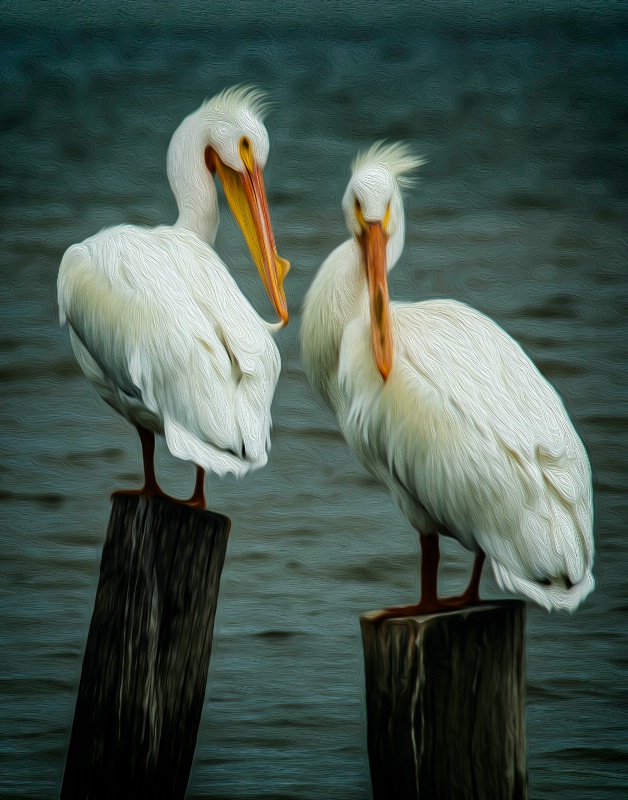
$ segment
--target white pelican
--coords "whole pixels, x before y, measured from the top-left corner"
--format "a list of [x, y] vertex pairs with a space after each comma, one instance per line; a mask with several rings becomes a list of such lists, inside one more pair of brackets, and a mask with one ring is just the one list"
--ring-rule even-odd
[[[59, 270], [58, 295], [61, 323], [68, 321], [73, 348], [84, 374], [103, 399], [136, 427], [142, 444], [145, 483], [139, 494], [165, 496], [157, 484], [153, 465], [155, 433], [163, 434], [171, 454], [197, 464], [196, 488], [187, 504], [204, 508], [204, 470], [239, 476], [266, 464], [271, 422], [270, 407], [280, 368], [280, 357], [270, 332], [289, 321], [283, 281], [290, 264], [277, 256], [262, 174], [269, 150], [268, 134], [262, 122], [262, 95], [252, 89], [237, 87], [222, 92], [186, 118], [173, 135], [167, 154], [168, 177], [180, 211], [176, 224], [149, 229], [128, 224], [107, 229], [66, 250]], [[219, 219], [215, 173], [220, 177], [227, 199], [240, 226], [267, 291], [282, 322], [273, 326], [262, 320], [247, 301], [213, 248]]]
[[[404, 146], [377, 144], [357, 158], [342, 205], [352, 238], [334, 250], [321, 267], [305, 299], [302, 330], [302, 347], [310, 381], [337, 415], [341, 429], [360, 462], [387, 487], [420, 536], [422, 597], [417, 605], [386, 610], [379, 618], [431, 612], [478, 602], [481, 571], [486, 557], [500, 588], [521, 593], [542, 606], [573, 610], [593, 589], [592, 487], [588, 458], [558, 396], [516, 342], [488, 317], [454, 300], [435, 300], [416, 303], [388, 303], [387, 272], [399, 260], [405, 240], [401, 189], [404, 174], [422, 164]], [[461, 597], [440, 600], [437, 593], [438, 534], [451, 535], [477, 554], [470, 585]]]

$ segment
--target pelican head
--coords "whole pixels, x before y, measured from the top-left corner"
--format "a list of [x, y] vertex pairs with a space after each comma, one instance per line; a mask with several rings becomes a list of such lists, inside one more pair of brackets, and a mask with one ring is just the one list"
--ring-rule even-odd
[[[185, 160], [184, 152], [193, 151], [194, 170], [198, 168], [196, 153], [200, 145], [204, 158], [204, 168], [220, 179], [229, 205], [242, 231], [268, 295], [284, 325], [289, 318], [283, 282], [290, 267], [289, 262], [281, 258], [277, 254], [262, 172], [269, 153], [268, 134], [262, 120], [265, 107], [262, 93], [249, 87], [234, 87], [220, 93], [187, 118], [176, 133], [171, 144], [168, 162], [170, 179], [176, 194], [181, 195], [175, 188]], [[187, 188], [191, 179], [186, 176], [184, 180]]]
[[404, 185], [404, 175], [424, 163], [404, 145], [376, 143], [368, 150], [358, 155], [353, 165], [352, 176], [343, 199], [343, 209], [348, 227], [358, 242], [367, 279], [369, 295], [372, 342], [377, 368], [386, 382], [393, 364], [393, 347], [387, 279], [387, 271], [394, 266], [397, 255], [389, 258], [390, 244], [395, 239], [403, 238], [403, 208], [400, 188]]

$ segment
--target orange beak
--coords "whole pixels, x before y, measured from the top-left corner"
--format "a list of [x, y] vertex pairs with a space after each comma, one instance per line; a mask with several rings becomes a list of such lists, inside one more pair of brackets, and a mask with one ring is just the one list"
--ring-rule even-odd
[[288, 322], [289, 316], [283, 284], [284, 279], [290, 267], [290, 263], [277, 254], [261, 167], [251, 159], [243, 171], [238, 172], [224, 164], [214, 151], [211, 155], [211, 165], [219, 175], [229, 204], [247, 242], [250, 251], [268, 295], [284, 325]]
[[388, 290], [387, 283], [387, 258], [386, 253], [387, 235], [381, 222], [368, 222], [364, 221], [362, 230], [361, 243], [367, 276], [370, 305], [371, 330], [373, 349], [377, 367], [385, 382], [389, 376], [393, 362], [393, 343]]

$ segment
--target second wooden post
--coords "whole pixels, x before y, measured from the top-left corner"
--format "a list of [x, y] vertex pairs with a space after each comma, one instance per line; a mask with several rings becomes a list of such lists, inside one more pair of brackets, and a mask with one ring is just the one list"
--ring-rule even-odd
[[527, 800], [525, 717], [525, 604], [519, 601], [488, 603], [453, 612], [372, 622], [375, 612], [361, 616], [365, 661], [369, 756], [374, 800]]

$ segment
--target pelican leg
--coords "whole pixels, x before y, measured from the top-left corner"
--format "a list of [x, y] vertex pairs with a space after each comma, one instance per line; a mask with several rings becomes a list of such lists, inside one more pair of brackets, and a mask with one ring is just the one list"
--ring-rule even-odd
[[440, 559], [440, 550], [438, 534], [427, 536], [420, 536], [421, 548], [421, 595], [420, 606], [425, 606], [426, 610], [437, 609], [440, 605], [438, 597], [438, 571]]
[[140, 439], [142, 447], [143, 464], [144, 470], [144, 485], [142, 492], [146, 494], [162, 494], [160, 487], [158, 485], [154, 468], [155, 442], [155, 437], [154, 433], [138, 426], [137, 429]]
[[480, 582], [484, 564], [486, 559], [486, 556], [484, 552], [480, 550], [476, 555], [473, 567], [471, 580], [469, 586], [463, 595], [467, 603], [476, 603], [480, 602]]
[[154, 467], [155, 441], [155, 434], [151, 431], [136, 425], [136, 429], [138, 433], [142, 447], [142, 451], [144, 474], [144, 486], [138, 490], [117, 490], [111, 495], [138, 495], [158, 497], [175, 500], [162, 491], [157, 482]]
[[459, 608], [479, 603], [481, 602], [480, 593], [480, 583], [482, 572], [486, 557], [484, 552], [480, 550], [476, 553], [470, 582], [464, 593], [458, 596], [452, 597], [444, 601], [449, 608]]
[[406, 617], [438, 612], [438, 611], [449, 610], [449, 606], [439, 600], [437, 588], [438, 580], [438, 571], [440, 556], [439, 538], [437, 534], [428, 536], [420, 535], [421, 551], [421, 597], [418, 604], [384, 609], [381, 613], [371, 618], [374, 622], [378, 622], [393, 617]]
[[204, 490], [205, 471], [202, 467], [198, 466], [196, 468], [196, 476], [195, 487], [192, 496], [186, 501], [184, 501], [185, 505], [203, 510], [206, 506], [206, 500]]

